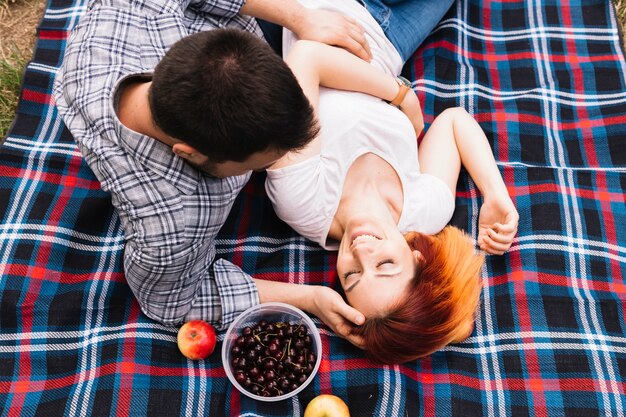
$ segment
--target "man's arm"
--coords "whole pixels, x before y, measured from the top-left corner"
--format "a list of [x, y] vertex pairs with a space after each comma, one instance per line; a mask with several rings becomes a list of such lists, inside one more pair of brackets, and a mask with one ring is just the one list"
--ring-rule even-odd
[[247, 0], [241, 9], [241, 13], [266, 20], [284, 27], [295, 33], [299, 39], [318, 41], [329, 45], [333, 45], [343, 48], [362, 59], [367, 61], [371, 60], [371, 52], [364, 33], [364, 29], [352, 18], [343, 15], [339, 13], [326, 10], [309, 9], [304, 7], [296, 0]]
[[224, 328], [234, 320], [239, 313], [256, 304], [271, 301], [288, 303], [318, 317], [340, 336], [346, 338], [355, 345], [362, 346], [361, 339], [350, 334], [353, 326], [362, 324], [365, 319], [361, 313], [348, 305], [336, 291], [328, 287], [316, 285], [302, 285], [254, 279], [230, 262], [221, 259], [209, 264], [211, 256], [203, 251], [197, 252], [188, 248], [181, 250], [137, 248], [132, 241], [126, 244], [124, 263], [127, 282], [138, 300], [143, 312], [150, 317], [167, 325], [176, 325], [194, 319], [201, 319], [211, 322], [218, 328]]
[[365, 318], [362, 313], [347, 304], [339, 294], [329, 287], [316, 285], [302, 285], [254, 279], [258, 290], [260, 302], [283, 302], [315, 315], [330, 327], [338, 335], [345, 338], [355, 345], [360, 347], [364, 346], [361, 338], [351, 335], [352, 328], [356, 325], [364, 324]]

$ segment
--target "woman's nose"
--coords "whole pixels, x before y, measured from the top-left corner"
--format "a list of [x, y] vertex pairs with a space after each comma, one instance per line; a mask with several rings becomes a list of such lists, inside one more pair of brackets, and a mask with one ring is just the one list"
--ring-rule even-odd
[[359, 258], [371, 256], [374, 251], [374, 247], [370, 245], [366, 245], [362, 244], [354, 247], [353, 254], [354, 252], [355, 257]]

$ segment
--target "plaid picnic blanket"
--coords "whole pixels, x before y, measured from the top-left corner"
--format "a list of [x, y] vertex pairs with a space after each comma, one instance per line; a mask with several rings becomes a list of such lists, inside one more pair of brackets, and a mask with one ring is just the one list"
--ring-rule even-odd
[[[208, 361], [188, 361], [178, 352], [175, 339], [177, 329], [159, 325], [142, 315], [123, 277], [120, 261], [124, 243], [118, 218], [58, 116], [50, 96], [55, 71], [60, 64], [67, 36], [86, 8], [85, 0], [50, 0], [39, 28], [35, 55], [26, 72], [17, 118], [0, 151], [0, 405], [1, 416], [224, 416], [300, 416], [307, 403], [319, 393], [332, 393], [345, 399], [353, 416], [623, 416], [626, 408], [626, 182], [626, 65], [611, 1], [459, 0], [405, 69], [414, 79], [428, 122], [446, 107], [463, 106], [474, 115], [487, 133], [507, 185], [520, 213], [519, 234], [508, 255], [488, 257], [482, 274], [484, 287], [475, 330], [469, 339], [421, 360], [398, 366], [382, 366], [368, 361], [360, 351], [334, 335], [318, 321], [324, 347], [320, 370], [313, 383], [291, 401], [259, 403], [239, 394], [226, 379], [218, 348]], [[276, 218], [263, 190], [264, 175], [257, 174], [241, 194], [219, 240], [218, 253], [261, 278], [337, 286], [333, 255], [302, 239]], [[465, 172], [458, 183], [456, 211], [452, 222], [475, 235], [481, 196]]]

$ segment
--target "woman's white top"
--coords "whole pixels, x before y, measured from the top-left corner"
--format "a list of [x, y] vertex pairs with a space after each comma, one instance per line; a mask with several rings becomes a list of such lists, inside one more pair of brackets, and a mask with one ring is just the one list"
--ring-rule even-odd
[[[266, 190], [278, 216], [301, 235], [316, 242], [326, 249], [331, 250], [338, 248], [338, 242], [328, 239], [328, 233], [339, 204], [348, 170], [357, 158], [367, 153], [373, 153], [385, 160], [396, 172], [402, 184], [404, 199], [403, 209], [397, 226], [401, 232], [416, 231], [432, 235], [443, 229], [453, 214], [455, 202], [451, 191], [443, 181], [433, 176], [420, 173], [417, 152], [417, 142], [414, 129], [408, 118], [398, 109], [375, 97], [360, 93], [341, 91], [320, 87], [318, 118], [321, 128], [321, 154], [292, 165], [267, 171]], [[300, 0], [307, 7], [334, 10], [353, 17], [365, 28], [368, 41], [373, 55], [372, 64], [393, 76], [400, 74], [402, 66], [401, 58], [378, 24], [356, 0]], [[291, 31], [283, 30], [283, 50], [285, 55], [297, 39]]]

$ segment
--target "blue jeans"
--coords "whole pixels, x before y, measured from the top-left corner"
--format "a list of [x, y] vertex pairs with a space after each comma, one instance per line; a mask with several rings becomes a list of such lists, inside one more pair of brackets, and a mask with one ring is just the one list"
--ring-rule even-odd
[[[407, 61], [424, 40], [436, 26], [454, 2], [454, 0], [354, 0], [364, 5], [370, 13], [380, 25], [386, 35], [401, 55], [403, 62]], [[282, 55], [282, 27], [268, 22], [257, 19], [262, 30], [268, 42], [276, 52]]]
[[454, 2], [454, 0], [357, 0], [365, 7], [380, 25], [387, 37], [396, 48], [402, 57], [403, 62], [407, 61], [430, 33], [435, 28]]

